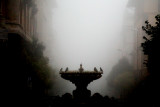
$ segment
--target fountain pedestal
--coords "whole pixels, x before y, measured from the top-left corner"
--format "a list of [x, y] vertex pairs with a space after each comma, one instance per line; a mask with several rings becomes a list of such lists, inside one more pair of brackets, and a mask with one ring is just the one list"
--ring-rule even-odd
[[87, 86], [89, 83], [88, 84], [78, 83], [74, 85], [76, 85], [76, 90], [73, 90], [73, 97], [76, 99], [88, 99], [91, 95], [91, 91], [87, 89]]

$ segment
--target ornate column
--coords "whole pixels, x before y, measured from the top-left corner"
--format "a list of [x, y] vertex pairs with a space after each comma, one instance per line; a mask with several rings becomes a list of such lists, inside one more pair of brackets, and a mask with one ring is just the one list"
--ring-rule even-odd
[[11, 23], [20, 24], [20, 0], [6, 0], [6, 19], [8, 23]]

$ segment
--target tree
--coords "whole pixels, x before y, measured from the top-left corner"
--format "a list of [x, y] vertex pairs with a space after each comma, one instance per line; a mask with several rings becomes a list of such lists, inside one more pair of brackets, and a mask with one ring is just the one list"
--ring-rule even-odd
[[136, 79], [135, 71], [132, 65], [131, 66], [126, 57], [122, 57], [116, 65], [114, 66], [113, 67], [110, 73], [108, 74], [107, 79], [107, 83], [108, 87], [114, 95], [115, 96], [119, 97], [119, 96], [123, 97], [123, 98], [128, 96], [134, 87], [135, 87]]
[[134, 104], [141, 106], [153, 106], [153, 105], [158, 107], [159, 105], [159, 100], [158, 100], [160, 95], [159, 81], [160, 80], [159, 78], [160, 74], [159, 69], [160, 53], [159, 49], [160, 43], [160, 15], [156, 15], [155, 18], [156, 19], [155, 26], [151, 25], [148, 21], [145, 21], [145, 26], [142, 26], [142, 30], [144, 30], [147, 35], [142, 37], [145, 40], [141, 45], [143, 49], [144, 54], [148, 56], [148, 59], [144, 61], [144, 63], [148, 69], [149, 75], [143, 80], [140, 83], [134, 91], [133, 93], [130, 101]]
[[31, 95], [38, 96], [44, 95], [46, 94], [45, 91], [46, 91], [51, 88], [51, 87], [53, 84], [50, 76], [53, 70], [49, 65], [49, 63], [48, 65], [49, 59], [43, 55], [43, 52], [45, 48], [41, 42], [40, 44], [37, 38], [33, 38], [32, 40], [34, 41], [30, 42], [24, 42], [26, 43], [22, 44], [21, 55], [21, 62], [23, 66], [23, 71], [25, 71], [25, 73], [24, 75], [26, 79], [26, 85], [25, 83], [26, 91], [31, 91], [29, 92]]
[[156, 76], [158, 74], [160, 74], [159, 70], [157, 69], [159, 69], [160, 53], [159, 47], [160, 45], [160, 14], [155, 16], [156, 22], [155, 21], [156, 26], [151, 25], [148, 21], [145, 21], [145, 24], [147, 25], [143, 26], [142, 27], [142, 28], [145, 32], [147, 35], [145, 36], [143, 36], [143, 39], [146, 41], [143, 43], [142, 44], [143, 51], [145, 55], [148, 55], [148, 60], [146, 60], [145, 59], [144, 64], [146, 64], [147, 67], [150, 74], [152, 74]]

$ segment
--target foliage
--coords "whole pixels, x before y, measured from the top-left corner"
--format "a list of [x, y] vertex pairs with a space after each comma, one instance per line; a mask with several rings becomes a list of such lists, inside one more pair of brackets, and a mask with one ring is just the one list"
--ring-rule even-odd
[[145, 55], [148, 55], [148, 60], [145, 60], [144, 63], [148, 68], [149, 73], [157, 75], [155, 74], [159, 73], [158, 70], [159, 66], [158, 64], [160, 60], [160, 52], [158, 47], [160, 46], [160, 15], [156, 15], [158, 16], [155, 16], [156, 22], [155, 21], [156, 26], [151, 25], [148, 21], [145, 21], [145, 24], [147, 25], [143, 26], [142, 27], [142, 28], [145, 32], [147, 35], [145, 36], [143, 36], [143, 38], [145, 41], [146, 42], [142, 43], [143, 51]]
[[145, 21], [145, 26], [142, 26], [143, 31], [148, 35], [143, 36], [144, 42], [141, 44], [143, 49], [144, 54], [148, 56], [148, 59], [144, 61], [144, 63], [148, 69], [148, 71], [150, 75], [146, 75], [148, 76], [138, 84], [138, 85], [132, 94], [130, 101], [131, 102], [140, 106], [153, 106], [153, 105], [158, 107], [159, 103], [159, 100], [157, 100], [160, 95], [160, 89], [158, 85], [159, 85], [159, 73], [160, 75], [159, 69], [160, 53], [159, 49], [160, 43], [160, 15], [156, 15], [155, 18], [156, 19], [155, 26], [151, 25], [148, 21]]
[[48, 89], [53, 85], [52, 82], [50, 75], [51, 76], [52, 69], [48, 64], [49, 61], [48, 58], [43, 55], [43, 52], [45, 48], [44, 47], [42, 44], [43, 43], [39, 43], [37, 38], [33, 38], [33, 41], [31, 42], [26, 42], [23, 47], [21, 55], [21, 57], [23, 60], [24, 63], [25, 61], [24, 68], [27, 68], [28, 70], [26, 74], [27, 78], [31, 78], [30, 83], [31, 81], [32, 86], [32, 90], [36, 91], [42, 89], [42, 91], [44, 91]]
[[[133, 71], [135, 71], [131, 65], [129, 63], [127, 59], [128, 58], [123, 57], [123, 58], [119, 60], [119, 61], [112, 69], [107, 78], [108, 87], [109, 87], [113, 94], [114, 92], [115, 96], [120, 96], [120, 95], [124, 93], [121, 91], [125, 90], [126, 95], [129, 94], [129, 93], [133, 88], [135, 86], [136, 80], [135, 72]], [[124, 96], [122, 97], [126, 97], [128, 96]]]

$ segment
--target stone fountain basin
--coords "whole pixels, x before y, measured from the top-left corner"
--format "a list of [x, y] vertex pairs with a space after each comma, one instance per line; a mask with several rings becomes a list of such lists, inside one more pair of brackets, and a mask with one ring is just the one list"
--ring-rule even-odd
[[72, 82], [73, 83], [78, 83], [76, 82], [81, 83], [85, 83], [83, 82], [87, 83], [85, 82], [89, 83], [93, 81], [94, 80], [98, 79], [102, 76], [102, 72], [61, 72], [60, 75], [61, 73], [61, 77]]

